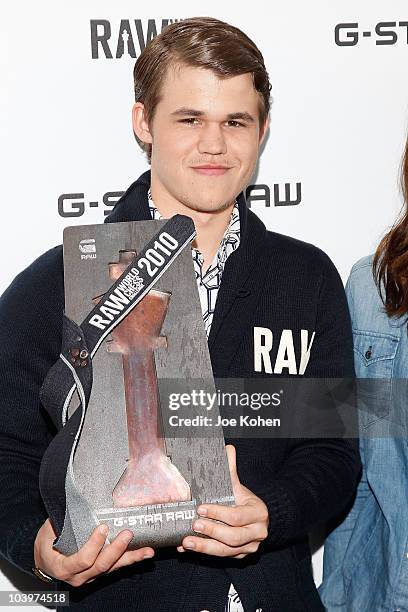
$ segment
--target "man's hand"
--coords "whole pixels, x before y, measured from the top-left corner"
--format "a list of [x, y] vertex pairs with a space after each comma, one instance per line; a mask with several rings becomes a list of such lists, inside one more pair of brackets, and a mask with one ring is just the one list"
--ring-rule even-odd
[[[236, 466], [236, 453], [234, 445], [227, 445], [226, 448], [236, 506], [227, 506], [216, 504], [207, 504], [200, 506], [197, 510], [200, 518], [193, 523], [193, 528], [196, 532], [204, 534], [210, 538], [188, 536], [183, 539], [182, 546], [176, 547], [179, 552], [190, 550], [211, 555], [233, 557], [239, 559], [257, 551], [261, 541], [268, 536], [269, 517], [267, 508], [263, 501], [239, 482]], [[215, 519], [223, 523], [218, 523], [210, 519]]]
[[34, 557], [36, 566], [49, 575], [77, 587], [92, 581], [101, 574], [109, 573], [120, 568], [153, 556], [154, 549], [146, 547], [126, 552], [127, 547], [133, 536], [130, 530], [121, 531], [112, 542], [104, 547], [108, 529], [107, 525], [99, 525], [92, 533], [89, 539], [76, 554], [66, 556], [51, 548], [56, 535], [48, 518], [38, 532], [34, 545]]

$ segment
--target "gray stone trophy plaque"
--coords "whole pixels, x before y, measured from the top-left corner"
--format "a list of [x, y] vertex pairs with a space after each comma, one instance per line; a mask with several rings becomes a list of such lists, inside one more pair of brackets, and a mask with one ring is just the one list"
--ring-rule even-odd
[[[73, 478], [78, 491], [88, 502], [95, 524], [89, 524], [89, 535], [97, 522], [109, 525], [109, 541], [125, 528], [131, 529], [135, 535], [128, 548], [177, 546], [187, 534], [193, 534], [192, 521], [197, 518], [196, 507], [202, 503], [234, 504], [234, 499], [221, 427], [206, 428], [205, 436], [193, 426], [189, 437], [170, 436], [169, 426], [162, 426], [168, 414], [168, 397], [173, 381], [177, 389], [189, 393], [199, 385], [207, 393], [216, 393], [191, 255], [191, 248], [188, 244], [138, 304], [112, 331], [99, 347], [93, 358], [93, 379], [92, 390], [73, 458]], [[65, 313], [75, 322], [81, 322], [165, 222], [154, 220], [69, 227], [64, 232]], [[62, 539], [57, 546], [61, 552], [72, 553], [72, 538]], [[73, 393], [65, 418], [69, 419], [78, 406], [78, 395]], [[67, 499], [67, 511], [72, 523], [77, 520], [74, 500]], [[154, 252], [145, 265], [154, 266], [159, 255]], [[201, 413], [200, 407], [191, 408], [191, 417]], [[216, 421], [219, 411], [215, 405], [212, 415]]]

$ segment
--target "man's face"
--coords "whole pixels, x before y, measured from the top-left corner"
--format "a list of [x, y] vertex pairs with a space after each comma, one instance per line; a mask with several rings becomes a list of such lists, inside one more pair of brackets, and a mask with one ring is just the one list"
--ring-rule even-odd
[[[254, 88], [250, 73], [223, 79], [218, 78], [211, 70], [180, 65], [169, 68], [161, 89], [161, 98], [149, 127], [152, 147], [151, 168], [152, 186], [159, 197], [166, 197], [167, 202], [174, 199], [191, 209], [202, 212], [213, 212], [222, 210], [230, 206], [240, 192], [247, 186], [256, 166], [259, 150], [267, 125], [259, 126], [259, 95]], [[198, 169], [208, 164], [221, 166], [225, 169]]]

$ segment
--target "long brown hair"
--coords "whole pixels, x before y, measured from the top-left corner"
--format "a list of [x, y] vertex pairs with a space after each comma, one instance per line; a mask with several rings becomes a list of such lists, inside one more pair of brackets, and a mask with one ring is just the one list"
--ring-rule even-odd
[[401, 167], [401, 185], [404, 198], [404, 206], [401, 214], [391, 229], [383, 238], [377, 248], [373, 262], [373, 274], [383, 302], [387, 315], [400, 317], [408, 312], [408, 139], [407, 141]]
[[[143, 102], [148, 122], [152, 121], [157, 104], [160, 100], [161, 85], [170, 64], [182, 63], [190, 66], [210, 69], [220, 78], [226, 78], [251, 72], [255, 90], [259, 92], [259, 122], [261, 127], [269, 114], [270, 107], [270, 93], [271, 87], [262, 54], [252, 40], [238, 28], [227, 23], [211, 17], [193, 17], [167, 25], [160, 34], [151, 40], [136, 61], [133, 72], [134, 78], [135, 102]], [[145, 151], [149, 164], [151, 156], [151, 144], [143, 142], [135, 135], [138, 144]]]

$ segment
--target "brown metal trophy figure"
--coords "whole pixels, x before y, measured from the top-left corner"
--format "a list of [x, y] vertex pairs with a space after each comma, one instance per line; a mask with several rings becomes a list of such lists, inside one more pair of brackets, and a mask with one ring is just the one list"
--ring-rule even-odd
[[[191, 492], [188, 484], [177, 468], [166, 454], [164, 438], [159, 436], [159, 401], [156, 371], [154, 359], [154, 348], [167, 348], [167, 339], [159, 334], [165, 319], [171, 295], [171, 293], [152, 289], [123, 321], [117, 325], [106, 344], [108, 352], [122, 353], [129, 450], [129, 457], [127, 466], [113, 491], [113, 507], [126, 507], [191, 500]], [[119, 262], [109, 264], [109, 274], [112, 281], [117, 280], [136, 255], [136, 251], [123, 251], [119, 251]], [[97, 296], [93, 301], [97, 303], [103, 296]]]

